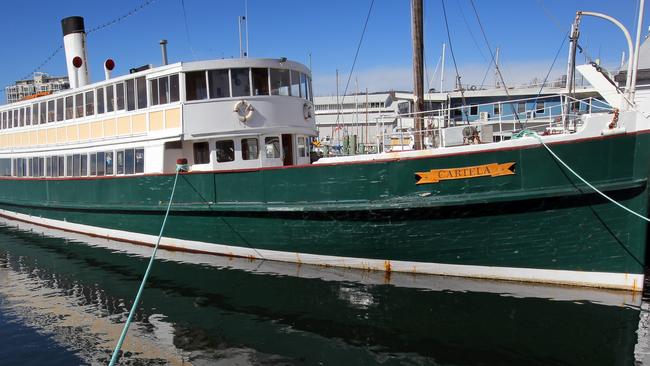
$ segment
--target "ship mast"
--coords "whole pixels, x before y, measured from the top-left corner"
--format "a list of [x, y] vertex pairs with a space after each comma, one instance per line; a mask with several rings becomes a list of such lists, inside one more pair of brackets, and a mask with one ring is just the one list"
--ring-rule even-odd
[[423, 0], [411, 0], [412, 30], [413, 58], [414, 92], [414, 106], [413, 110], [414, 116], [414, 150], [420, 150], [423, 146], [422, 140], [423, 124], [423, 117], [421, 113], [424, 109], [423, 56]]

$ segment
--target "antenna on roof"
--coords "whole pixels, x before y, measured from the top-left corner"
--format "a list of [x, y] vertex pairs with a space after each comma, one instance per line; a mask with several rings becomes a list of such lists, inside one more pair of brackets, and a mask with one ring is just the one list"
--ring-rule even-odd
[[[248, 58], [248, 26], [247, 17], [248, 19], [247, 10], [247, 0], [245, 0], [244, 5], [245, 5], [244, 14], [243, 16], [238, 16], [239, 39], [240, 53], [240, 58]], [[245, 26], [242, 30], [242, 23]], [[242, 32], [246, 33], [245, 34], [245, 39], [244, 37]]]

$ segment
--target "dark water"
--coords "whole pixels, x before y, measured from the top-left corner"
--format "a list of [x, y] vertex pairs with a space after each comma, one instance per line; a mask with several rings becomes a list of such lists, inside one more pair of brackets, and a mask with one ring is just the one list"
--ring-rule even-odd
[[[374, 273], [176, 253], [161, 252], [125, 344], [122, 364], [145, 365], [167, 364], [182, 365], [498, 365], [643, 365], [648, 351], [647, 303], [631, 293], [435, 277]], [[0, 223], [0, 365], [44, 365], [107, 364], [145, 267], [150, 249], [90, 238], [58, 238], [38, 227]]]

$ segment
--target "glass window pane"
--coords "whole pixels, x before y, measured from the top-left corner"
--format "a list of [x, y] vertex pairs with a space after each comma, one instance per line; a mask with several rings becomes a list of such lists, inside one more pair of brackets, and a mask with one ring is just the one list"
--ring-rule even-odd
[[31, 125], [31, 106], [27, 106], [29, 107], [26, 107], [25, 116], [25, 121], [26, 125]]
[[66, 176], [73, 176], [73, 157], [70, 155], [66, 157]]
[[67, 96], [65, 99], [65, 116], [64, 116], [66, 120], [74, 119], [73, 114], [74, 109], [73, 100], [73, 96]]
[[40, 103], [39, 112], [39, 118], [40, 124], [42, 124], [46, 122], [47, 111], [46, 110], [46, 102], [42, 102]]
[[291, 73], [291, 95], [294, 96], [299, 97], [301, 96], [300, 91], [300, 79], [299, 72], [292, 70]]
[[94, 91], [90, 91], [85, 93], [85, 106], [86, 116], [90, 116], [94, 114]]
[[53, 160], [52, 157], [47, 157], [46, 160], [46, 176], [47, 176], [51, 177], [56, 175], [54, 167], [54, 163], [57, 161], [56, 156]]
[[193, 146], [194, 164], [205, 164], [210, 163], [210, 155], [209, 146], [208, 142], [200, 142], [198, 143], [194, 143]]
[[289, 70], [271, 69], [271, 75], [270, 79], [271, 83], [271, 95], [289, 95], [289, 89], [290, 83]]
[[127, 109], [128, 111], [135, 110], [136, 108], [135, 87], [135, 79], [131, 79], [126, 81], [126, 89]]
[[103, 114], [104, 112], [104, 88], [100, 88], [96, 90], [97, 100], [97, 114]]
[[208, 71], [209, 84], [210, 90], [210, 98], [217, 98], [230, 97], [229, 82], [229, 76], [227, 68], [226, 70], [212, 70]]
[[227, 162], [234, 161], [234, 140], [223, 140], [216, 142], [216, 148], [217, 162]]
[[158, 91], [158, 79], [154, 79], [150, 81], [151, 95], [151, 102], [152, 106], [158, 105], [159, 104]]
[[125, 174], [134, 174], [134, 149], [126, 149], [124, 153], [124, 166]]
[[163, 77], [158, 80], [158, 91], [160, 104], [165, 104], [169, 102], [169, 81], [168, 77]]
[[173, 74], [175, 75], [171, 75], [169, 80], [170, 82], [170, 97], [169, 101], [171, 102], [175, 102], [179, 101], [179, 78], [178, 74]]
[[124, 110], [125, 106], [124, 93], [124, 83], [119, 83], [117, 84], [116, 85], [115, 95], [116, 105], [116, 110]]
[[59, 121], [63, 121], [64, 113], [64, 102], [63, 98], [58, 98], [56, 101], [56, 120]]
[[147, 108], [147, 94], [146, 81], [145, 77], [140, 77], [136, 79], [137, 97], [137, 108], [140, 109]]
[[235, 68], [237, 69], [231, 69], [232, 97], [246, 96], [251, 96], [250, 86], [249, 73], [249, 68]]
[[298, 155], [299, 157], [303, 157], [307, 156], [306, 153], [305, 137], [297, 137]]
[[124, 174], [124, 151], [118, 151], [117, 154], [116, 159], [117, 157], [117, 174]]
[[114, 95], [114, 89], [112, 85], [106, 87], [106, 101], [107, 99], [106, 110], [108, 112], [112, 112], [114, 109], [115, 104]]
[[79, 154], [75, 154], [74, 156], [73, 154], [73, 176], [80, 176], [81, 169], [80, 160], [80, 156]]
[[48, 109], [47, 118], [47, 122], [53, 122], [55, 117], [55, 102], [54, 100], [50, 100], [47, 104]]
[[105, 173], [107, 175], [113, 175], [113, 152], [106, 152], [105, 155], [105, 162], [106, 160], [105, 168], [106, 166]]
[[25, 118], [25, 112], [24, 108], [20, 108], [22, 109], [19, 109], [19, 126], [22, 127], [24, 126]]
[[252, 68], [253, 90], [253, 95], [269, 95], [268, 73], [268, 69], [264, 68]]
[[63, 156], [59, 156], [58, 159], [59, 160], [58, 165], [58, 176], [62, 176], [61, 177], [65, 175], [65, 167], [64, 163], [65, 157]]
[[76, 94], [75, 97], [75, 118], [80, 118], [84, 116], [83, 94]]
[[196, 72], [192, 72], [186, 73], [185, 79], [186, 85], [186, 98], [188, 101], [195, 100], [201, 100], [207, 98], [207, 89], [205, 75], [205, 71], [198, 71]]
[[[40, 104], [33, 104], [32, 107], [32, 122], [34, 125], [38, 124], [39, 105]], [[4, 125], [4, 120], [3, 123], [3, 128], [5, 128]]]
[[265, 145], [266, 157], [269, 158], [279, 158], [281, 157], [280, 150], [280, 142], [279, 137], [275, 136], [271, 136], [273, 137], [266, 137], [265, 140]]
[[81, 176], [87, 176], [88, 174], [88, 155], [86, 154], [81, 154]]
[[309, 99], [307, 93], [308, 88], [307, 85], [307, 78], [305, 74], [301, 73], [300, 74], [300, 96], [305, 99]]
[[135, 173], [144, 173], [144, 161], [145, 163], [144, 156], [144, 149], [135, 149]]
[[242, 154], [243, 160], [253, 160], [258, 159], [259, 155], [259, 147], [257, 138], [245, 138], [241, 140], [242, 146]]
[[91, 154], [90, 155], [90, 175], [93, 176], [97, 174], [97, 157], [95, 153]]
[[97, 176], [104, 176], [105, 170], [105, 153], [103, 152], [98, 152], [96, 155], [96, 162], [97, 162], [96, 166]]

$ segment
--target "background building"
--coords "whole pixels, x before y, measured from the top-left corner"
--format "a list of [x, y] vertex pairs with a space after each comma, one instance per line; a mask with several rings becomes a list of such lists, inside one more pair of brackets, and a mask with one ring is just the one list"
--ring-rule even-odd
[[5, 90], [6, 99], [7, 103], [13, 103], [19, 101], [28, 96], [43, 92], [49, 93], [53, 93], [60, 90], [69, 88], [69, 81], [67, 76], [61, 77], [52, 77], [45, 73], [39, 72], [35, 72], [33, 79], [20, 80], [15, 82], [15, 85], [7, 86]]

